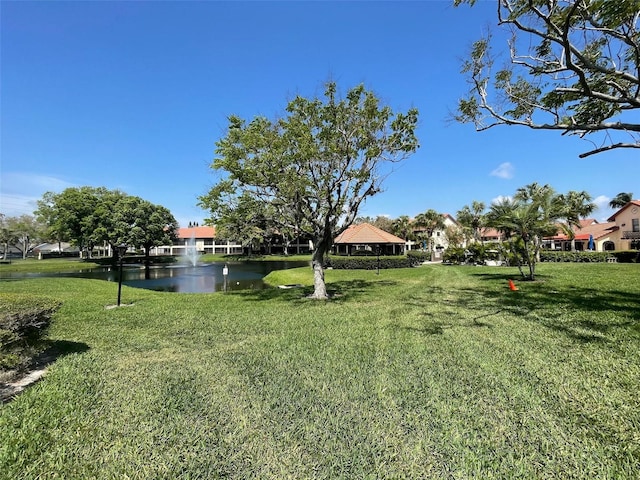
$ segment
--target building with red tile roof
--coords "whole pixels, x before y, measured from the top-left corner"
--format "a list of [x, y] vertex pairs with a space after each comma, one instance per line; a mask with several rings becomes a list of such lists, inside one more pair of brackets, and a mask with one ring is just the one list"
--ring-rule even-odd
[[593, 240], [593, 246], [595, 251], [613, 250], [611, 243], [611, 236], [616, 232], [617, 228], [615, 222], [608, 222], [600, 223], [593, 219], [584, 219], [580, 221], [580, 227], [575, 228], [573, 234], [573, 238], [560, 228], [555, 236], [551, 237], [545, 237], [544, 242], [544, 246], [553, 250], [563, 250], [567, 251], [576, 250], [589, 250], [589, 241]]
[[378, 228], [368, 223], [363, 223], [352, 225], [334, 239], [334, 251], [336, 254], [349, 255], [367, 252], [374, 254], [379, 253], [382, 255], [396, 255], [403, 254], [405, 249], [405, 240]]
[[640, 250], [640, 200], [632, 200], [622, 207], [607, 220], [616, 224], [617, 230], [613, 233], [610, 240], [614, 245], [616, 250]]

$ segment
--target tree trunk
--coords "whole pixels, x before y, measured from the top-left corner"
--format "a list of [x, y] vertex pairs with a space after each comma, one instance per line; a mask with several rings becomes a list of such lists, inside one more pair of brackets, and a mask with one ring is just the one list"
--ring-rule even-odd
[[530, 250], [529, 242], [524, 241], [524, 247], [526, 259], [529, 269], [529, 280], [535, 280], [535, 273], [536, 255], [535, 248], [533, 254]]
[[323, 266], [325, 254], [327, 250], [327, 243], [325, 240], [316, 241], [316, 247], [313, 252], [312, 259], [312, 267], [314, 275], [314, 292], [309, 298], [323, 300], [329, 299], [326, 289]]

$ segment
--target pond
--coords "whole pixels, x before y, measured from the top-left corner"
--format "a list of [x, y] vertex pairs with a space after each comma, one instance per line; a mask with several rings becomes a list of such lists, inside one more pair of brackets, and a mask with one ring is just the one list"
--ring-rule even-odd
[[[226, 262], [204, 263], [194, 266], [182, 264], [176, 264], [150, 267], [148, 278], [145, 278], [145, 270], [143, 266], [137, 265], [123, 265], [123, 285], [160, 291], [187, 293], [206, 293], [230, 290], [259, 289], [266, 288], [263, 279], [271, 271], [308, 266], [310, 262], [304, 261], [246, 261], [242, 262]], [[112, 267], [98, 267], [69, 272], [57, 273], [53, 272], [39, 273], [7, 272], [2, 275], [3, 280], [43, 277], [64, 277], [87, 278], [118, 282], [119, 269]], [[226, 280], [223, 271], [226, 264], [227, 268]]]

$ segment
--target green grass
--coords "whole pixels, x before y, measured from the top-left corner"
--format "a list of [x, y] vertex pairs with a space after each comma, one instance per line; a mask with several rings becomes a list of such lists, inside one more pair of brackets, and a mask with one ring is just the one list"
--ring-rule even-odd
[[61, 258], [63, 259], [51, 259], [39, 260], [31, 258], [25, 259], [12, 259], [10, 264], [0, 264], [0, 279], [2, 276], [3, 272], [55, 272], [70, 271], [88, 268], [94, 268], [99, 265], [95, 263], [78, 259]]
[[[325, 272], [333, 300], [319, 303], [304, 298], [313, 289], [310, 268], [274, 272], [267, 278], [272, 285], [300, 283], [303, 289], [234, 292], [229, 294], [170, 294], [123, 287], [123, 302], [134, 306], [104, 309], [115, 301], [117, 285], [93, 280], [44, 278], [0, 283], [2, 292], [38, 292], [63, 301], [51, 329], [50, 341], [66, 348], [45, 379], [0, 409], [0, 478], [524, 478], [638, 478], [640, 456], [640, 266], [632, 264], [540, 264], [538, 282], [518, 282], [516, 269], [432, 266], [402, 270]], [[520, 290], [512, 293], [506, 285], [513, 277]]]
[[306, 254], [278, 255], [263, 255], [257, 254], [249, 256], [243, 255], [237, 255], [233, 254], [229, 255], [225, 254], [205, 254], [198, 257], [199, 262], [213, 262], [236, 261], [253, 261], [257, 260], [262, 261], [311, 261], [311, 254]]

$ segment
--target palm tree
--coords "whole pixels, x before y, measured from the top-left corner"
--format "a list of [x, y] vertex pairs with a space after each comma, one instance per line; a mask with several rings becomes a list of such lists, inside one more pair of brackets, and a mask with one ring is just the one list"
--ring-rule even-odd
[[[543, 237], [554, 235], [557, 231], [557, 223], [562, 220], [572, 225], [579, 224], [579, 218], [581, 214], [590, 213], [594, 207], [590, 202], [590, 198], [586, 192], [571, 192], [566, 195], [557, 195], [550, 186], [533, 183], [517, 190], [513, 199], [506, 199], [492, 205], [487, 217], [487, 224], [504, 233], [507, 239], [511, 250], [518, 260], [518, 267], [523, 277], [527, 277], [531, 280], [535, 280], [535, 269], [541, 247]], [[529, 271], [528, 275], [523, 274], [521, 261], [528, 266]]]
[[392, 233], [397, 236], [404, 239], [406, 241], [412, 240], [416, 237], [413, 234], [413, 230], [410, 219], [407, 215], [403, 215], [392, 221]]
[[622, 192], [616, 195], [609, 203], [610, 207], [615, 209], [620, 208], [624, 206], [633, 199], [633, 193], [631, 192], [628, 193]]
[[591, 197], [587, 192], [583, 191], [579, 192], [575, 191], [569, 191], [568, 193], [557, 196], [558, 208], [565, 210], [562, 216], [561, 227], [564, 232], [571, 240], [571, 250], [575, 251], [575, 233], [574, 228], [580, 228], [580, 219], [586, 217], [594, 211], [596, 206]]
[[483, 202], [473, 201], [471, 206], [465, 205], [462, 209], [457, 212], [456, 217], [459, 223], [463, 226], [466, 231], [471, 232], [471, 235], [475, 242], [480, 242], [480, 230], [484, 227], [485, 219], [484, 211], [487, 208]]
[[439, 229], [444, 229], [444, 217], [433, 209], [430, 209], [425, 212], [417, 215], [414, 220], [414, 226], [417, 231], [419, 231], [418, 236], [424, 238], [427, 243], [426, 251], [432, 251], [431, 238], [434, 232]]

